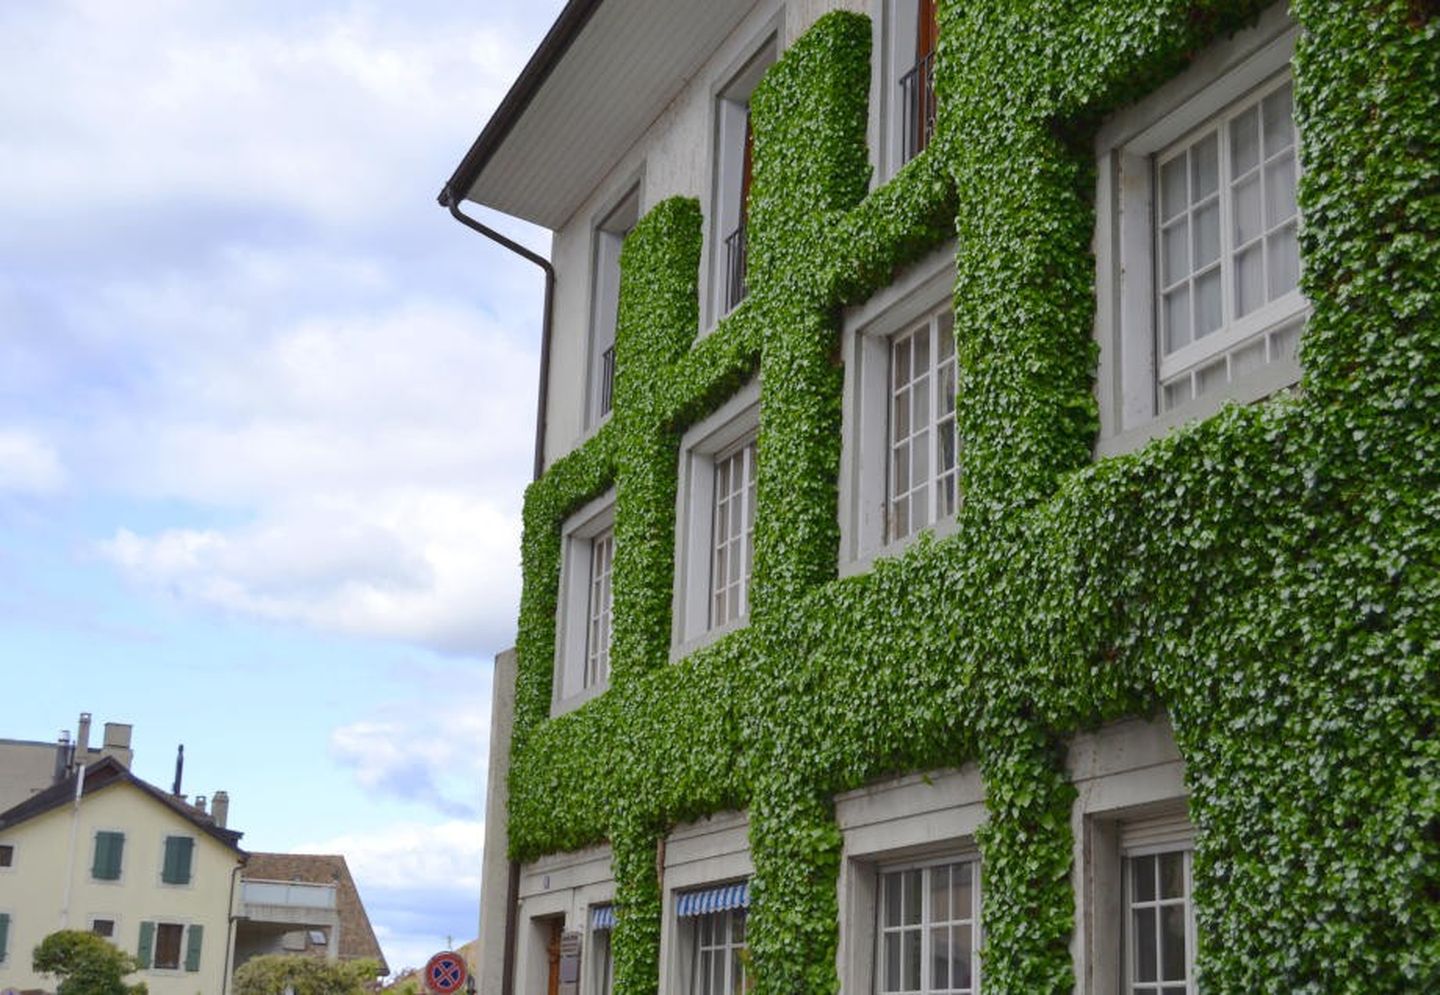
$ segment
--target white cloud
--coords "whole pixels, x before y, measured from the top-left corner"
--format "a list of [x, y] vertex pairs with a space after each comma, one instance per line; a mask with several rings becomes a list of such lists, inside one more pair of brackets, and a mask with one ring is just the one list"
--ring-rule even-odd
[[479, 894], [484, 835], [483, 821], [455, 819], [436, 824], [400, 823], [370, 831], [336, 835], [323, 840], [304, 842], [293, 848], [294, 852], [343, 854], [364, 895], [369, 890], [391, 890], [449, 892], [475, 896]]
[[472, 817], [482, 812], [490, 734], [487, 679], [474, 690], [448, 682], [434, 682], [428, 697], [392, 703], [368, 717], [333, 729], [328, 743], [332, 759], [352, 770], [357, 781], [367, 791], [425, 804], [446, 815]]
[[65, 476], [59, 456], [51, 446], [37, 435], [26, 430], [0, 428], [0, 493], [47, 493], [56, 490], [62, 485]]

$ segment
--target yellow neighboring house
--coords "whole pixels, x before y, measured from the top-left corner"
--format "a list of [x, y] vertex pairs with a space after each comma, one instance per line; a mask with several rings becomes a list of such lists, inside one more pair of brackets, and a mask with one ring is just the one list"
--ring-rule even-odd
[[248, 855], [237, 846], [241, 834], [224, 827], [225, 810], [210, 814], [134, 776], [117, 758], [106, 757], [0, 814], [0, 990], [53, 990], [56, 980], [31, 971], [31, 951], [47, 934], [62, 928], [90, 930], [111, 939], [120, 948], [138, 956], [143, 969], [131, 978], [146, 981], [151, 995], [220, 995], [227, 991], [233, 945], [232, 911], [238, 908], [240, 871]]

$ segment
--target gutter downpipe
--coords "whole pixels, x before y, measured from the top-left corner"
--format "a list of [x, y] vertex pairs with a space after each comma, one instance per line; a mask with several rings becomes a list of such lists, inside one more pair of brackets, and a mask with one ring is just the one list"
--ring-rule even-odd
[[77, 773], [72, 815], [63, 903], [60, 916], [60, 929], [69, 929], [69, 917], [73, 886], [76, 849], [78, 845], [78, 837], [80, 810], [85, 781], [86, 765], [82, 763]]
[[[537, 400], [536, 437], [532, 479], [538, 480], [543, 473], [548, 401], [548, 378], [551, 347], [555, 278], [555, 271], [550, 261], [491, 228], [459, 211], [458, 200], [448, 185], [439, 199], [455, 220], [541, 268], [544, 274], [545, 282], [540, 351], [540, 369]], [[513, 937], [507, 940], [507, 951], [513, 941]]]
[[[448, 184], [440, 199], [455, 220], [541, 268], [545, 278], [544, 301], [543, 305], [533, 478], [537, 480], [543, 475], [547, 414], [549, 369], [552, 333], [555, 273], [550, 261], [460, 211], [457, 200]], [[507, 896], [504, 930], [501, 995], [513, 995], [518, 927], [518, 897], [520, 878], [520, 862], [513, 859], [508, 862]]]

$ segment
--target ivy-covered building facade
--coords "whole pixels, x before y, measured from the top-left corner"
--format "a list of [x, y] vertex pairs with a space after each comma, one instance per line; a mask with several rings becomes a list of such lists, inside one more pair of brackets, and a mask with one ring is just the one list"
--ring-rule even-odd
[[481, 925], [481, 991], [523, 993], [970, 993], [1419, 992], [1440, 990], [1440, 84], [1440, 8], [1430, 0], [1085, 0], [572, 0], [440, 196], [458, 217], [467, 199], [552, 229], [535, 481], [525, 495], [522, 602], [516, 647], [498, 662]]

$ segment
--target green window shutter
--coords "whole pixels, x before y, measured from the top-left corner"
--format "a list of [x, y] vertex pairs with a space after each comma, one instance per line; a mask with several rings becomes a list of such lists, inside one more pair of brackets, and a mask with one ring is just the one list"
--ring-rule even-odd
[[9, 914], [5, 913], [0, 913], [0, 963], [5, 963], [8, 946], [8, 934], [10, 918]]
[[164, 883], [181, 885], [189, 883], [191, 877], [194, 842], [192, 837], [166, 837], [162, 879]]
[[140, 923], [139, 941], [137, 952], [137, 959], [141, 968], [149, 968], [151, 964], [155, 927], [155, 922], [145, 921]]
[[185, 959], [185, 970], [190, 973], [199, 971], [203, 936], [203, 925], [193, 924], [187, 928], [187, 943]]
[[124, 838], [124, 833], [100, 831], [96, 833], [94, 858], [91, 875], [98, 880], [119, 880], [121, 872]]

